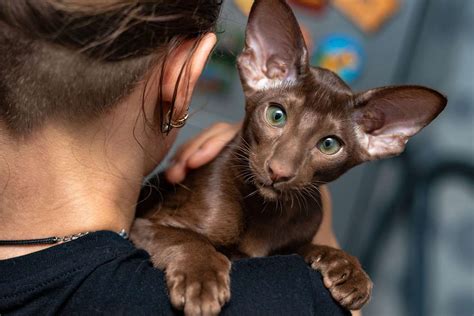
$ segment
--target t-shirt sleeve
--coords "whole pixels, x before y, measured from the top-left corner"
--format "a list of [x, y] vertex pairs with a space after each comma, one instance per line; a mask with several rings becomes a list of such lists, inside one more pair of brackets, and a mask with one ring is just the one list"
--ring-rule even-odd
[[[222, 309], [222, 315], [336, 315], [351, 315], [332, 300], [330, 294], [324, 287], [319, 273], [309, 268], [301, 257], [295, 255], [239, 260], [234, 262], [231, 273], [231, 301]], [[65, 312], [93, 315], [98, 314], [145, 315], [166, 315], [181, 314], [174, 310], [168, 300], [166, 285], [163, 272], [153, 268], [148, 259], [144, 257], [140, 249], [136, 252], [105, 264], [99, 268], [85, 280], [74, 296], [74, 301], [70, 303]]]

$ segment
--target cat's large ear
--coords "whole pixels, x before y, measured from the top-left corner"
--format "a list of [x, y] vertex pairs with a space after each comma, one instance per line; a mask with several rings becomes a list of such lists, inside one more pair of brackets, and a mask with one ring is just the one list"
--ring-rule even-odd
[[373, 89], [357, 95], [355, 99], [355, 107], [352, 115], [353, 119], [358, 126], [356, 134], [362, 149], [362, 159], [369, 160], [384, 158], [400, 154], [404, 149], [409, 138], [414, 135], [433, 120], [444, 108], [447, 102], [446, 98], [435, 90], [418, 86], [396, 86]]
[[291, 9], [284, 0], [255, 0], [250, 13], [246, 33], [245, 46], [238, 59], [238, 65], [243, 87], [246, 93], [286, 84], [290, 84], [309, 71], [308, 55], [303, 36], [297, 21]]

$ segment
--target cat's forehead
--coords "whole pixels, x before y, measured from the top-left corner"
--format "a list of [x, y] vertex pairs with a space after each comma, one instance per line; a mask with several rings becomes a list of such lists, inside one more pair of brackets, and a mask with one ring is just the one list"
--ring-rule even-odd
[[303, 84], [306, 89], [307, 103], [314, 104], [315, 107], [324, 112], [330, 113], [345, 112], [348, 107], [352, 105], [353, 97], [353, 93], [349, 86], [334, 73], [333, 72], [322, 68], [312, 67], [311, 70], [311, 76], [307, 77]]
[[323, 85], [317, 85], [317, 84], [306, 90], [304, 106], [313, 110], [317, 112], [330, 113], [336, 114], [341, 112], [341, 111], [345, 113], [345, 111], [350, 104], [352, 99], [352, 95], [346, 94]]
[[318, 113], [331, 114], [336, 115], [346, 111], [345, 110], [352, 100], [352, 94], [345, 91], [341, 91], [333, 88], [325, 84], [322, 84], [316, 81], [313, 81], [309, 84], [287, 85], [274, 89], [269, 89], [260, 93], [258, 103], [265, 103], [272, 102], [282, 104], [289, 111], [293, 111], [292, 110]]

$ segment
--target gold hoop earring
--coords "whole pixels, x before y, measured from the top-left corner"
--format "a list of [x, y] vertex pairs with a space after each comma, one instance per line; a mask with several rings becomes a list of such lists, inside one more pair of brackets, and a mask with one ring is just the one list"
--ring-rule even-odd
[[181, 128], [184, 126], [189, 115], [188, 110], [186, 112], [184, 116], [183, 117], [176, 120], [172, 120], [171, 115], [171, 110], [169, 110], [166, 115], [165, 118], [166, 118], [164, 124], [163, 122], [162, 131], [164, 133], [169, 133], [172, 129], [173, 128]]

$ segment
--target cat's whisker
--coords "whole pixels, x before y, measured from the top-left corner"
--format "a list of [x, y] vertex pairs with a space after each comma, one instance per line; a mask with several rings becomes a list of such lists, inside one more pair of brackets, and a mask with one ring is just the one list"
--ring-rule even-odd
[[311, 210], [310, 209], [310, 202], [308, 198], [313, 199], [314, 199], [314, 197], [312, 193], [308, 187], [303, 187], [296, 191], [301, 197], [303, 199], [304, 203], [305, 214], [308, 215], [308, 214]]
[[252, 179], [253, 178], [249, 175], [244, 175], [246, 176], [242, 177], [242, 179], [244, 183], [251, 183]]
[[[281, 217], [284, 213], [284, 208], [283, 210], [284, 205], [283, 201], [281, 201], [280, 206], [280, 215]], [[281, 194], [280, 195], [281, 197]]]
[[297, 191], [299, 192], [297, 193], [300, 198], [302, 202], [302, 209], [304, 209], [306, 215], [308, 212], [308, 203], [306, 198], [302, 192], [301, 191]]
[[258, 192], [258, 189], [255, 190], [243, 198], [244, 199], [248, 198], [254, 195]]
[[249, 154], [251, 150], [249, 150], [251, 149], [246, 147], [240, 146], [239, 147], [239, 151], [243, 152], [241, 153]]
[[240, 138], [243, 142], [243, 145], [250, 149], [250, 145], [241, 135]]
[[249, 165], [247, 164], [238, 164], [236, 163], [232, 166], [239, 167], [237, 171], [242, 172], [247, 171], [247, 172], [251, 171], [249, 169]]
[[327, 184], [330, 182], [317, 180], [311, 180], [313, 181], [309, 184], [312, 185], [320, 185], [318, 186]]
[[280, 212], [280, 217], [282, 214], [283, 206], [283, 202], [279, 200], [281, 199], [277, 198], [276, 200], [276, 204], [275, 213], [279, 211], [277, 210], [280, 209], [279, 214]]
[[192, 189], [185, 185], [181, 183], [177, 183], [177, 185], [181, 187], [190, 192], [192, 192]]
[[243, 178], [244, 182], [249, 183], [254, 181], [255, 179], [255, 175], [253, 174], [249, 171], [248, 171], [242, 175], [242, 180]]
[[311, 187], [314, 188], [321, 196], [321, 192], [320, 189], [318, 185], [312, 184]]
[[234, 157], [241, 158], [245, 160], [248, 160], [248, 155], [245, 153], [238, 150], [234, 150], [232, 153], [232, 154]]
[[262, 210], [261, 211], [263, 214], [265, 210], [268, 205], [268, 203], [264, 200], [263, 204], [264, 202], [264, 206]]
[[250, 151], [250, 147], [247, 145], [243, 143], [239, 143], [241, 144], [236, 144], [236, 146], [240, 149], [245, 151], [248, 152]]
[[300, 211], [304, 206], [299, 195], [297, 189], [295, 192], [295, 197], [298, 203], [298, 207]]
[[240, 172], [236, 174], [237, 178], [239, 178], [243, 180], [245, 183], [245, 179], [250, 176], [249, 175], [247, 172]]
[[297, 191], [298, 193], [301, 197], [303, 202], [303, 206], [306, 216], [308, 216], [310, 209], [309, 211], [308, 201], [305, 196], [303, 192], [305, 191]]
[[318, 187], [314, 185], [310, 185], [312, 186], [307, 187], [307, 191], [305, 191], [310, 193], [309, 196], [313, 199], [320, 209], [322, 209], [322, 206], [320, 202], [320, 199], [315, 196], [321, 196], [321, 193]]
[[250, 150], [250, 145], [241, 135], [240, 139], [242, 142], [240, 143], [241, 147], [247, 149], [245, 150]]
[[248, 162], [248, 157], [242, 154], [238, 153], [234, 153], [233, 156], [233, 157], [236, 161], [243, 162]]

